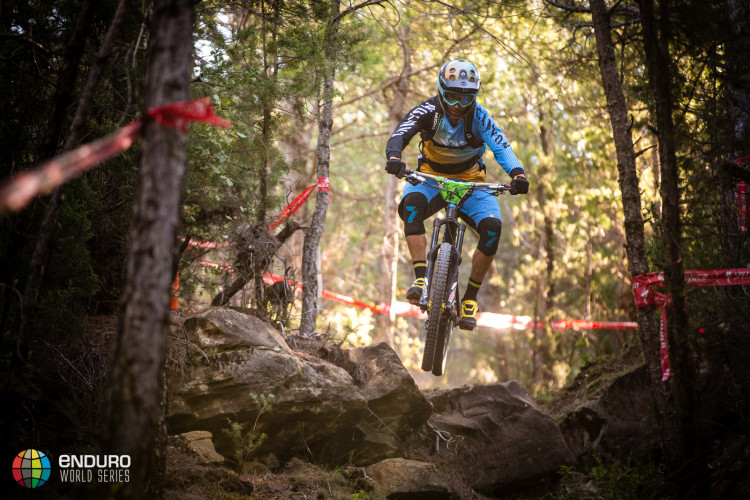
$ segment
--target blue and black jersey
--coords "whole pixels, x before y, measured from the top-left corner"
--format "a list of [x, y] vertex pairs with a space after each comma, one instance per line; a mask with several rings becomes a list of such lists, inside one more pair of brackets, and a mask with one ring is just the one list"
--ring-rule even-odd
[[442, 111], [436, 95], [411, 110], [401, 121], [392, 134], [386, 146], [386, 158], [401, 157], [403, 150], [419, 131], [422, 140], [420, 160], [420, 170], [432, 174], [473, 181], [484, 181], [485, 173], [481, 159], [488, 145], [499, 165], [511, 176], [524, 172], [523, 167], [515, 155], [503, 132], [489, 115], [486, 109], [477, 102], [469, 112], [474, 114], [462, 118], [456, 125], [452, 125]]

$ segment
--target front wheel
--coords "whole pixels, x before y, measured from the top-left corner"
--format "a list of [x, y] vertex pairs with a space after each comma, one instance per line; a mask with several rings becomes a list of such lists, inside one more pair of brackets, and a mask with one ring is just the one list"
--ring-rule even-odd
[[439, 376], [443, 373], [445, 357], [447, 353], [447, 340], [448, 332], [451, 322], [451, 311], [446, 310], [446, 304], [450, 288], [450, 278], [453, 264], [456, 257], [454, 247], [448, 243], [442, 243], [439, 248], [434, 275], [430, 286], [431, 292], [429, 300], [428, 317], [426, 324], [426, 336], [422, 367], [424, 371], [431, 371], [434, 375]]

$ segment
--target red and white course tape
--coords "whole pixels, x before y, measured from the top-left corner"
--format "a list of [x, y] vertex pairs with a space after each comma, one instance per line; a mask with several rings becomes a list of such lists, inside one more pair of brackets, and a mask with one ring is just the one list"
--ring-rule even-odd
[[[426, 314], [417, 306], [406, 302], [382, 303], [375, 305], [360, 301], [347, 296], [324, 290], [322, 290], [322, 297], [381, 314], [390, 314], [392, 309], [395, 315], [415, 317], [426, 319]], [[479, 312], [477, 318], [477, 326], [498, 329], [513, 329], [522, 330], [532, 328], [535, 324], [530, 316], [518, 316], [494, 313], [485, 313]], [[551, 321], [550, 326], [553, 330], [573, 329], [577, 330], [600, 329], [630, 329], [637, 328], [637, 322], [607, 322], [564, 319]], [[284, 281], [283, 277], [270, 274], [265, 274], [264, 281], [268, 284], [278, 281]], [[290, 285], [302, 288], [301, 284], [289, 281]], [[535, 323], [537, 327], [542, 327], [543, 321]]]
[[328, 177], [319, 177], [316, 183], [309, 186], [290, 202], [270, 225], [268, 228], [269, 232], [275, 229], [297, 211], [301, 206], [309, 197], [314, 189], [317, 187], [320, 192], [330, 192], [330, 182]]
[[[666, 381], [672, 374], [668, 354], [667, 323], [667, 312], [672, 303], [672, 296], [656, 291], [652, 287], [664, 287], [665, 281], [663, 272], [652, 272], [634, 277], [632, 286], [636, 307], [640, 308], [653, 305], [657, 310], [662, 309], [659, 335], [660, 339], [660, 353], [662, 381]], [[737, 269], [698, 270], [684, 271], [686, 284], [690, 287], [721, 286], [732, 285], [750, 285], [750, 268], [739, 268]]]
[[[17, 211], [23, 209], [36, 195], [49, 193], [57, 187], [115, 155], [129, 148], [142, 132], [142, 120], [138, 119], [114, 133], [61, 155], [38, 166], [23, 172], [4, 182], [0, 190], [0, 214], [9, 211]], [[149, 109], [147, 113], [153, 120], [165, 126], [172, 127], [185, 132], [189, 122], [202, 122], [224, 127], [230, 127], [232, 123], [215, 115], [207, 97], [190, 102], [180, 102]]]

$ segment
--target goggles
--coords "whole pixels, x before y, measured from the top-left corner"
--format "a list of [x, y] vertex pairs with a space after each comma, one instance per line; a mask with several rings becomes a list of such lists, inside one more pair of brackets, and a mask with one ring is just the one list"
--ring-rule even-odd
[[452, 106], [457, 104], [465, 108], [472, 104], [476, 98], [476, 93], [470, 94], [464, 94], [440, 89], [440, 92], [443, 99], [448, 105]]

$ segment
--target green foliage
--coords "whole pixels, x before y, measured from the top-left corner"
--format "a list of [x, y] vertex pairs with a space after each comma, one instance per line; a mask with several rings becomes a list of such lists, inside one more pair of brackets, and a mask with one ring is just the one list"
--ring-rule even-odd
[[634, 497], [641, 498], [656, 498], [660, 497], [659, 486], [662, 481], [653, 463], [649, 463], [629, 456], [625, 464], [620, 464], [616, 462], [606, 463], [596, 455], [595, 458], [597, 464], [591, 471], [594, 485], [603, 498], [615, 500], [627, 500]]
[[228, 419], [229, 427], [222, 430], [230, 439], [235, 449], [233, 455], [238, 466], [241, 467], [245, 464], [255, 451], [260, 448], [268, 437], [268, 435], [259, 431], [258, 425], [261, 416], [266, 413], [272, 410], [275, 398], [274, 394], [264, 394], [258, 395], [251, 392], [250, 396], [255, 403], [257, 413], [251, 429], [246, 429], [245, 424]]
[[[266, 226], [290, 199], [290, 195], [311, 173], [305, 171], [310, 156], [291, 155], [282, 149], [315, 150], [310, 140], [318, 109], [322, 79], [325, 74], [324, 41], [329, 20], [330, 6], [325, 2], [261, 2], [249, 5], [242, 11], [224, 10], [219, 6], [201, 12], [198, 24], [198, 41], [199, 55], [195, 71], [199, 76], [194, 87], [195, 95], [212, 97], [219, 114], [233, 122], [231, 130], [195, 126], [190, 135], [183, 232], [204, 241], [230, 242], [241, 229], [254, 224]], [[211, 296], [228, 277], [220, 272], [206, 272], [195, 261], [203, 256], [198, 252], [186, 252], [182, 267], [186, 295], [206, 290]], [[354, 47], [364, 39], [356, 23], [344, 24], [337, 40], [336, 64], [353, 68], [359, 58]], [[233, 263], [235, 257], [231, 252], [220, 257], [223, 261]], [[265, 309], [259, 297], [255, 297], [257, 309]]]
[[561, 465], [558, 471], [560, 477], [560, 481], [556, 491], [552, 495], [553, 500], [577, 500], [580, 496], [579, 485], [574, 476], [574, 466]]
[[560, 478], [556, 491], [552, 495], [553, 500], [575, 500], [581, 498], [589, 498], [595, 492], [596, 497], [611, 500], [628, 500], [634, 498], [663, 498], [666, 484], [653, 463], [631, 457], [623, 464], [616, 461], [606, 462], [598, 456], [594, 456], [596, 464], [586, 475], [576, 472], [573, 466], [561, 466], [558, 471]]
[[42, 291], [39, 301], [39, 312], [34, 320], [45, 328], [65, 332], [66, 336], [76, 338], [82, 336], [89, 299], [98, 291], [98, 278], [93, 271], [89, 248], [87, 244], [93, 235], [93, 231], [89, 218], [93, 211], [90, 188], [83, 178], [74, 182], [67, 188], [65, 199], [60, 216], [60, 234], [66, 236], [57, 238], [51, 258], [53, 265], [48, 268], [45, 287]]

